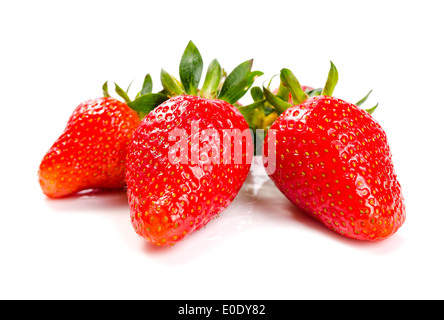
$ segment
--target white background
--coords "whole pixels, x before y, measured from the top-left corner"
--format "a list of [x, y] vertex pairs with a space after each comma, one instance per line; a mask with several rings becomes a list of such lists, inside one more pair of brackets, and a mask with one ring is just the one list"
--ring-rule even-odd
[[[2, 1], [0, 5], [1, 174], [0, 197], [0, 299], [384, 299], [444, 299], [443, 213], [443, 91], [444, 85], [442, 1], [196, 1]], [[354, 103], [373, 88], [368, 106], [381, 105], [374, 115], [387, 132], [397, 173], [406, 199], [407, 221], [391, 239], [375, 243], [347, 239], [330, 231], [289, 204], [258, 166], [254, 168], [238, 197], [220, 217], [176, 246], [164, 249], [151, 246], [136, 235], [131, 226], [125, 192], [115, 192], [61, 200], [49, 200], [41, 193], [37, 180], [37, 170], [42, 157], [62, 131], [73, 109], [81, 102], [101, 95], [101, 86], [106, 80], [115, 81], [125, 88], [134, 78], [134, 96], [146, 72], [152, 73], [156, 90], [160, 89], [159, 73], [162, 67], [177, 77], [181, 54], [190, 39], [201, 51], [206, 66], [215, 57], [228, 72], [247, 59], [255, 58], [254, 69], [265, 73], [255, 84], [260, 85], [285, 67], [292, 69], [303, 84], [323, 87], [331, 59], [341, 73], [335, 95]]]

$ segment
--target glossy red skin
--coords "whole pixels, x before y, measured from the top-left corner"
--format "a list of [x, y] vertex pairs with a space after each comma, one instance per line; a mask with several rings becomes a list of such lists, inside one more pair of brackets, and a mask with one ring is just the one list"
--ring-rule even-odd
[[[237, 109], [223, 100], [209, 100], [194, 96], [181, 95], [172, 98], [159, 106], [142, 120], [141, 124], [135, 132], [128, 150], [127, 161], [127, 179], [131, 221], [135, 230], [142, 238], [151, 243], [162, 246], [170, 246], [204, 226], [230, 204], [238, 193], [246, 178], [250, 168], [249, 154], [242, 154], [242, 163], [238, 165], [227, 163], [213, 164], [209, 161], [202, 161], [200, 152], [198, 163], [192, 163], [189, 157], [186, 164], [170, 163], [168, 156], [169, 150], [177, 141], [168, 141], [169, 133], [174, 129], [183, 129], [187, 132], [189, 149], [197, 147], [191, 143], [191, 122], [199, 120], [199, 129], [216, 128], [222, 138], [221, 129], [249, 129], [246, 121]], [[231, 157], [235, 156], [233, 147]]]
[[126, 149], [133, 133], [140, 121], [136, 112], [131, 109], [125, 104], [113, 98], [103, 97], [86, 101], [77, 106], [68, 121], [65, 130], [48, 151], [41, 162], [38, 173], [39, 181], [44, 194], [52, 198], [59, 198], [71, 195], [83, 190], [100, 188], [113, 189], [123, 188], [125, 184], [125, 169]]
[[[334, 231], [344, 236], [362, 240], [383, 240], [393, 235], [404, 222], [406, 217], [405, 207], [400, 185], [395, 174], [386, 135], [380, 125], [365, 111], [354, 105], [336, 98], [320, 96], [310, 98], [301, 104], [290, 108], [283, 113], [269, 129], [276, 129], [276, 171], [269, 176], [285, 196], [295, 205]], [[268, 150], [268, 135], [264, 144], [264, 151]], [[266, 158], [263, 165], [268, 166]]]

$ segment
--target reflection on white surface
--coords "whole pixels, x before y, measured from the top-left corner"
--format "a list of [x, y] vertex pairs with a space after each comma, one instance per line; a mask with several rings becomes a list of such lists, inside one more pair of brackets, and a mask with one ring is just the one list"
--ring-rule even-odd
[[255, 157], [249, 174], [239, 194], [229, 207], [204, 227], [171, 248], [159, 248], [151, 244], [147, 243], [134, 232], [130, 223], [128, 202], [125, 190], [116, 190], [112, 191], [94, 190], [85, 191], [78, 195], [62, 199], [55, 199], [44, 198], [44, 203], [53, 213], [62, 217], [68, 213], [73, 214], [72, 220], [77, 214], [86, 224], [89, 215], [94, 220], [98, 218], [114, 223], [116, 230], [125, 231], [116, 233], [116, 237], [123, 237], [122, 240], [130, 246], [142, 248], [144, 253], [170, 257], [174, 263], [180, 257], [188, 259], [193, 256], [205, 253], [206, 248], [210, 249], [214, 244], [223, 245], [225, 241], [229, 242], [236, 237], [242, 238], [246, 236], [261, 239], [266, 235], [271, 243], [279, 244], [279, 238], [299, 239], [303, 233], [310, 238], [317, 237], [346, 244], [352, 247], [387, 248], [381, 251], [376, 248], [375, 252], [390, 252], [402, 243], [402, 237], [396, 234], [390, 239], [377, 243], [365, 242], [346, 238], [331, 231], [305, 213], [294, 206], [275, 186], [266, 173], [260, 157]]
[[397, 250], [404, 242], [403, 237], [396, 234], [389, 239], [379, 242], [370, 242], [351, 239], [342, 236], [330, 230], [304, 212], [295, 207], [275, 186], [266, 173], [260, 158], [256, 157], [255, 161], [252, 165], [250, 173], [237, 197], [230, 206], [204, 228], [191, 235], [173, 247], [169, 248], [157, 247], [147, 243], [144, 246], [144, 251], [159, 262], [169, 265], [175, 265], [180, 261], [184, 263], [190, 263], [212, 252], [218, 248], [222, 250], [235, 246], [242, 247], [251, 242], [251, 250], [256, 251], [255, 245], [260, 246], [265, 242], [270, 248], [260, 252], [266, 256], [271, 253], [266, 250], [273, 250], [274, 254], [282, 252], [284, 261], [288, 252], [298, 252], [302, 246], [314, 240], [314, 244], [324, 243], [326, 248], [335, 244], [344, 245], [351, 249], [362, 250], [379, 255], [389, 254]]

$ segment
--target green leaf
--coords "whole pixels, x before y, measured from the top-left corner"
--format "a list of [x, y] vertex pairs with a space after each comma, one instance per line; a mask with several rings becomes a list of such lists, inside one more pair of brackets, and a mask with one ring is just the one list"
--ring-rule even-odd
[[184, 90], [180, 82], [168, 73], [162, 69], [161, 72], [161, 83], [163, 87], [169, 96], [174, 96], [179, 95], [184, 93]]
[[107, 81], [103, 84], [102, 89], [104, 98], [105, 97], [110, 97], [110, 95], [108, 89], [108, 81]]
[[193, 95], [197, 95], [197, 91], [202, 73], [203, 65], [203, 61], [199, 51], [192, 41], [190, 41], [187, 46], [182, 56], [179, 68], [180, 79], [182, 83], [186, 93]]
[[378, 107], [379, 103], [377, 104], [373, 107], [369, 109], [365, 109], [365, 111], [366, 111], [370, 114], [372, 114], [376, 109]]
[[210, 64], [208, 68], [203, 86], [200, 94], [201, 96], [206, 98], [211, 99], [216, 97], [218, 88], [222, 77], [222, 69], [219, 63], [215, 58]]
[[360, 106], [367, 100], [369, 96], [372, 92], [374, 90], [370, 90], [367, 95], [356, 103], [355, 104], [356, 106]]
[[338, 72], [334, 64], [330, 61], [331, 65], [326, 83], [322, 92], [322, 95], [328, 96], [332, 96], [333, 94], [333, 92], [338, 81]]
[[281, 81], [284, 86], [289, 90], [292, 95], [292, 99], [295, 104], [299, 104], [308, 99], [308, 95], [303, 91], [299, 82], [292, 72], [288, 69], [284, 68], [281, 70], [280, 77]]
[[266, 99], [275, 109], [278, 114], [282, 113], [289, 108], [293, 106], [293, 105], [275, 95], [268, 89], [264, 87], [263, 90]]
[[260, 87], [256, 86], [251, 88], [250, 93], [254, 101], [256, 102], [261, 100], [264, 99], [264, 95]]
[[147, 74], [144, 79], [144, 80], [141, 92], [139, 93], [142, 95], [153, 92], [152, 91], [153, 83], [150, 74]]
[[115, 90], [118, 95], [122, 98], [123, 98], [126, 103], [129, 104], [131, 101], [131, 99], [130, 99], [125, 91], [115, 83]]
[[218, 98], [232, 104], [236, 102], [245, 95], [245, 94], [252, 85], [257, 77], [262, 75], [263, 73], [259, 71], [251, 71], [253, 59], [251, 59], [240, 64], [229, 74], [224, 82], [220, 92]]
[[169, 99], [170, 98], [166, 95], [161, 93], [147, 93], [145, 94], [140, 96], [132, 102], [128, 103], [129, 107], [136, 111], [139, 115], [140, 120], [141, 119], [145, 117], [145, 116], [160, 104]]

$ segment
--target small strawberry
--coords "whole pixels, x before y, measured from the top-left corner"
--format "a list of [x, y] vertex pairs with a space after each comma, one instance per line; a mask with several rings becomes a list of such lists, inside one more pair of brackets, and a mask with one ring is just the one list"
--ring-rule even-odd
[[[127, 161], [127, 181], [131, 220], [136, 233], [148, 242], [162, 246], [171, 246], [193, 232], [203, 227], [229, 205], [237, 195], [248, 174], [252, 156], [248, 151], [248, 146], [243, 141], [252, 142], [247, 123], [242, 115], [233, 104], [244, 95], [260, 72], [251, 72], [252, 61], [247, 61], [238, 66], [221, 84], [222, 71], [216, 60], [211, 63], [202, 89], [198, 89], [202, 68], [202, 60], [199, 52], [191, 41], [184, 52], [180, 66], [180, 82], [162, 70], [161, 77], [165, 90], [172, 98], [165, 102], [144, 118], [135, 132], [128, 148]], [[236, 139], [240, 134], [244, 134], [244, 138]], [[232, 141], [231, 133], [236, 137]]]
[[[337, 81], [337, 71], [332, 63], [331, 68], [325, 88], [320, 96], [308, 97], [300, 87], [299, 83], [289, 69], [281, 69], [281, 81], [291, 92], [296, 105], [291, 105], [264, 88], [264, 92], [270, 102], [283, 112], [271, 127], [275, 134], [276, 143], [272, 145], [272, 138], [269, 132], [264, 143], [264, 162], [270, 177], [282, 193], [295, 205], [336, 232], [347, 237], [363, 240], [381, 240], [393, 235], [404, 222], [406, 217], [405, 207], [400, 185], [395, 174], [390, 150], [385, 132], [369, 113], [358, 106], [331, 96]], [[275, 147], [275, 161], [269, 156], [272, 149], [268, 151], [270, 147]], [[368, 96], [356, 104], [363, 103]]]
[[103, 87], [104, 91], [104, 97], [88, 100], [77, 106], [69, 119], [64, 131], [45, 155], [39, 167], [38, 176], [43, 193], [52, 198], [59, 198], [74, 194], [82, 190], [99, 188], [110, 189], [121, 188], [125, 186], [125, 169], [126, 149], [133, 133], [139, 124], [142, 117], [157, 105], [169, 98], [163, 94], [151, 93], [151, 79], [148, 74], [145, 80], [143, 89], [135, 100], [131, 101], [123, 90], [116, 85], [116, 91], [125, 99], [127, 103], [122, 102], [109, 96], [106, 82]]

